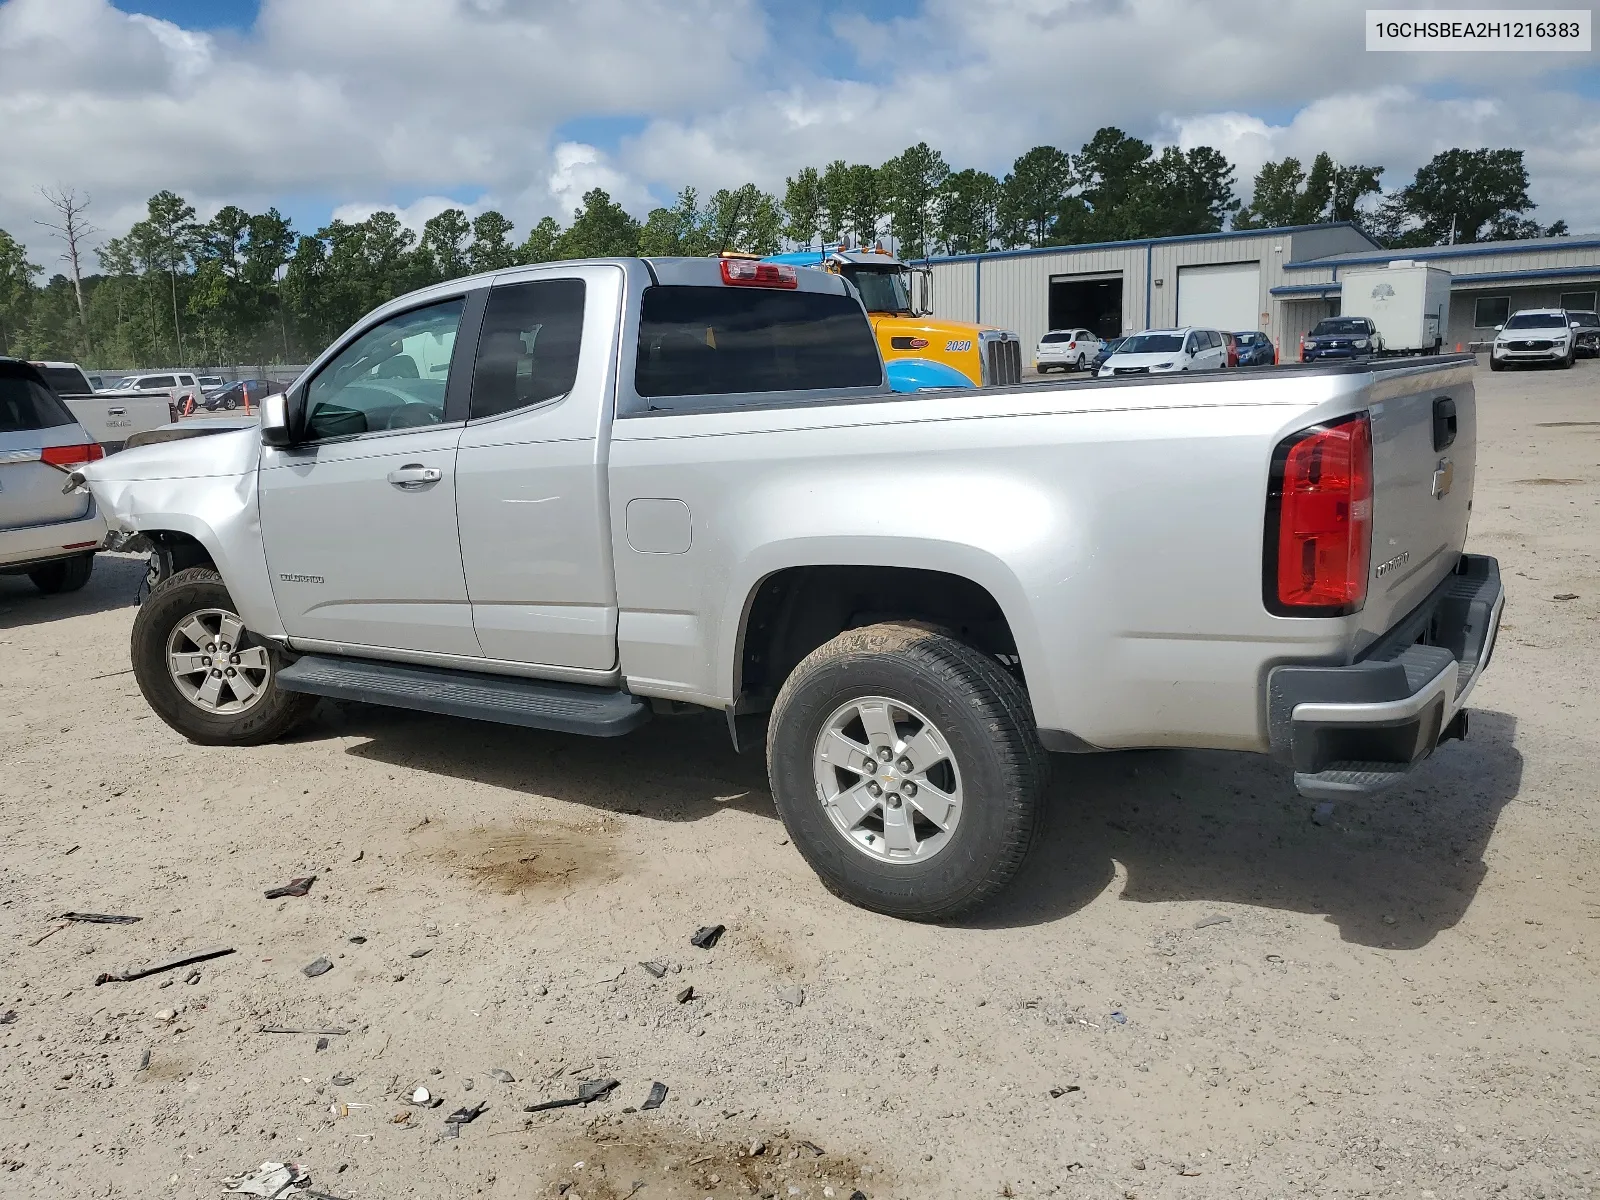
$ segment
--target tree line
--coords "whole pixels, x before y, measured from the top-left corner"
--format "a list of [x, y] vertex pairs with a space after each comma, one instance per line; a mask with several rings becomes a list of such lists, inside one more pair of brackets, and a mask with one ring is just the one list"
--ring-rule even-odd
[[[149, 198], [146, 215], [125, 234], [94, 245], [87, 198], [70, 189], [41, 190], [58, 219], [43, 223], [63, 245], [66, 270], [37, 283], [42, 272], [15, 238], [0, 229], [0, 354], [118, 366], [306, 361], [370, 308], [415, 288], [474, 272], [559, 259], [616, 256], [714, 255], [726, 249], [767, 254], [788, 247], [873, 243], [889, 237], [906, 258], [1351, 220], [1385, 245], [1406, 247], [1565, 234], [1564, 221], [1543, 227], [1533, 220], [1522, 150], [1449, 150], [1435, 156], [1405, 187], [1383, 193], [1383, 167], [1338, 163], [1322, 152], [1306, 167], [1293, 156], [1262, 166], [1247, 203], [1235, 199], [1234, 166], [1215, 148], [1162, 149], [1107, 126], [1072, 153], [1047, 145], [1028, 149], [1002, 178], [978, 169], [951, 170], [940, 152], [921, 142], [876, 167], [839, 160], [789, 176], [781, 198], [749, 183], [703, 196], [691, 186], [638, 221], [599, 187], [586, 193], [567, 224], [546, 216], [518, 239], [511, 221], [492, 209], [470, 219], [459, 207], [440, 212], [417, 233], [382, 210], [362, 221], [333, 220], [313, 233], [299, 233], [276, 208], [253, 214], [231, 204], [204, 222], [184, 199], [167, 190]], [[91, 252], [101, 269], [86, 271]]]

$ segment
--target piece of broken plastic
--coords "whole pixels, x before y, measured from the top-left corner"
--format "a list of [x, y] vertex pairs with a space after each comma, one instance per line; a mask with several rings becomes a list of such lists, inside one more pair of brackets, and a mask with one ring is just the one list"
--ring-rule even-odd
[[660, 1107], [664, 1102], [668, 1093], [667, 1086], [659, 1082], [653, 1082], [649, 1094], [640, 1107], [642, 1111], [652, 1110]]
[[655, 978], [659, 979], [664, 977], [667, 973], [668, 969], [665, 965], [655, 961], [643, 961], [638, 964]]
[[326, 973], [332, 969], [333, 965], [331, 961], [325, 957], [321, 957], [302, 968], [303, 974], [309, 978], [316, 977]]
[[262, 1197], [268, 1200], [291, 1196], [308, 1188], [311, 1182], [310, 1172], [299, 1163], [264, 1162], [256, 1170], [240, 1176], [223, 1180], [224, 1189], [231, 1193]]
[[725, 926], [721, 924], [702, 927], [691, 937], [691, 944], [699, 948], [712, 949], [725, 931]]
[[303, 877], [297, 877], [288, 884], [272, 888], [264, 892], [265, 898], [303, 897], [307, 895], [317, 876], [310, 875]]
[[580, 1080], [578, 1097], [581, 1102], [587, 1103], [608, 1097], [613, 1090], [620, 1085], [617, 1079], [600, 1079], [598, 1080]]

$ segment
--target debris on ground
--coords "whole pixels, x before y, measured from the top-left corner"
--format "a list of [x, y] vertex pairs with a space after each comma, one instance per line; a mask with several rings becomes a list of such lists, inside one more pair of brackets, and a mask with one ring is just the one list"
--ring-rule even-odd
[[1081, 1085], [1067, 1085], [1063, 1086], [1057, 1086], [1049, 1088], [1049, 1095], [1053, 1098], [1059, 1098], [1064, 1095], [1081, 1092], [1082, 1090]]
[[791, 1007], [800, 1007], [804, 1000], [804, 990], [795, 984], [787, 987], [776, 989], [776, 994], [781, 1001]]
[[331, 961], [325, 957], [320, 957], [302, 968], [302, 973], [310, 979], [326, 973], [332, 969], [333, 965]]
[[0, 1015], [0, 1025], [7, 1025], [15, 1023], [19, 1019], [18, 1014], [15, 1010], [8, 1010]]
[[52, 919], [79, 922], [105, 924], [131, 924], [143, 920], [140, 916], [66, 912]]
[[142, 1071], [147, 1070], [150, 1064], [152, 1054], [151, 1050], [147, 1048], [141, 1053], [139, 1064], [135, 1071]]
[[110, 982], [129, 982], [144, 978], [161, 972], [229, 955], [235, 952], [233, 947], [213, 949], [145, 967], [131, 970], [120, 974], [102, 973], [94, 981], [96, 986]]
[[695, 993], [693, 985], [688, 985], [681, 989], [676, 994], [676, 1000], [679, 1004], [683, 1004], [694, 998]]
[[500, 1068], [496, 1068], [485, 1072], [488, 1076], [500, 1082], [509, 1084], [517, 1082], [515, 1076], [507, 1070]]
[[302, 897], [307, 895], [317, 876], [309, 875], [292, 879], [288, 884], [272, 888], [264, 892], [265, 898], [272, 899], [291, 897]]
[[472, 1122], [487, 1109], [489, 1103], [485, 1101], [469, 1108], [465, 1107], [456, 1110], [446, 1117], [444, 1136], [449, 1137], [458, 1137], [461, 1126]]
[[1229, 916], [1217, 915], [1213, 915], [1202, 918], [1193, 925], [1194, 930], [1199, 930], [1232, 922]]
[[726, 927], [721, 924], [701, 927], [691, 938], [691, 944], [702, 949], [710, 949], [714, 947], [724, 932]]
[[332, 1076], [329, 1083], [334, 1086], [347, 1086], [353, 1084], [355, 1081], [354, 1077], [340, 1073]]
[[619, 1081], [611, 1078], [592, 1080], [580, 1080], [578, 1098], [585, 1103], [607, 1099], [610, 1095], [619, 1085]]
[[655, 961], [643, 961], [638, 964], [655, 978], [659, 979], [664, 977], [667, 973], [668, 969], [665, 965]]
[[808, 1140], [799, 1140], [798, 1145], [811, 1151], [815, 1156], [819, 1157], [823, 1156], [824, 1152], [821, 1148], [814, 1143]]
[[361, 945], [365, 944], [368, 940], [365, 936], [359, 935], [353, 935], [348, 938], [348, 942], [352, 944]]
[[328, 1049], [330, 1044], [328, 1037], [324, 1036], [318, 1038], [315, 1044], [315, 1050], [320, 1052]]
[[328, 1036], [343, 1036], [348, 1034], [349, 1030], [343, 1027], [309, 1028], [274, 1026], [263, 1025], [258, 1028], [258, 1033]]
[[1129, 1022], [1125, 1014], [1120, 1011], [1113, 1011], [1110, 1015], [1110, 1019], [1118, 1024], [1125, 1025]]
[[1325, 826], [1331, 823], [1334, 810], [1333, 802], [1321, 802], [1315, 805], [1310, 818], [1313, 823], [1320, 826]]
[[310, 1187], [311, 1179], [309, 1171], [298, 1162], [283, 1163], [273, 1162], [264, 1162], [256, 1170], [240, 1176], [222, 1180], [225, 1190], [232, 1193], [261, 1197], [269, 1199], [291, 1196]]
[[37, 947], [45, 940], [57, 933], [69, 927], [70, 922], [58, 925], [30, 942], [29, 947]]
[[432, 952], [433, 947], [421, 947], [410, 952], [409, 957], [413, 959], [419, 959], [427, 955]]
[[647, 1097], [640, 1106], [641, 1111], [647, 1111], [659, 1108], [664, 1102], [668, 1093], [667, 1086], [659, 1082], [653, 1082]]
[[552, 1110], [560, 1108], [576, 1106], [586, 1103], [581, 1097], [567, 1097], [559, 1099], [526, 1106], [524, 1108], [524, 1112], [533, 1113]]
[[185, 977], [184, 982], [188, 985], [194, 985], [200, 983], [202, 976], [198, 968], [192, 969]]
[[1552, 600], [1557, 601], [1567, 601], [1574, 600], [1579, 598], [1578, 593], [1558, 593], [1552, 596]]

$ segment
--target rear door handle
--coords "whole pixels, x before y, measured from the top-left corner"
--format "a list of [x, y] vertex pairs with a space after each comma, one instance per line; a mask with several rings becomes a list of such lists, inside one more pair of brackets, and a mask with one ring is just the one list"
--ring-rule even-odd
[[113, 416], [121, 416], [126, 414], [126, 408], [119, 407], [108, 408], [108, 415]]
[[390, 484], [405, 490], [414, 490], [440, 481], [444, 475], [440, 468], [422, 466], [421, 464], [409, 464], [388, 472], [387, 480]]

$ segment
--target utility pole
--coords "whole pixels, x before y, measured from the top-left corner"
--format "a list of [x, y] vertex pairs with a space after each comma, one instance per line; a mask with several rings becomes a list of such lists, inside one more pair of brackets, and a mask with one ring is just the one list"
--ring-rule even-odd
[[80, 340], [83, 360], [90, 359], [85, 301], [82, 288], [80, 243], [99, 231], [85, 220], [84, 215], [92, 199], [86, 194], [80, 197], [75, 189], [58, 186], [55, 190], [40, 186], [40, 194], [58, 213], [58, 222], [36, 221], [53, 232], [65, 243], [66, 251], [62, 256], [70, 265], [80, 329]]

